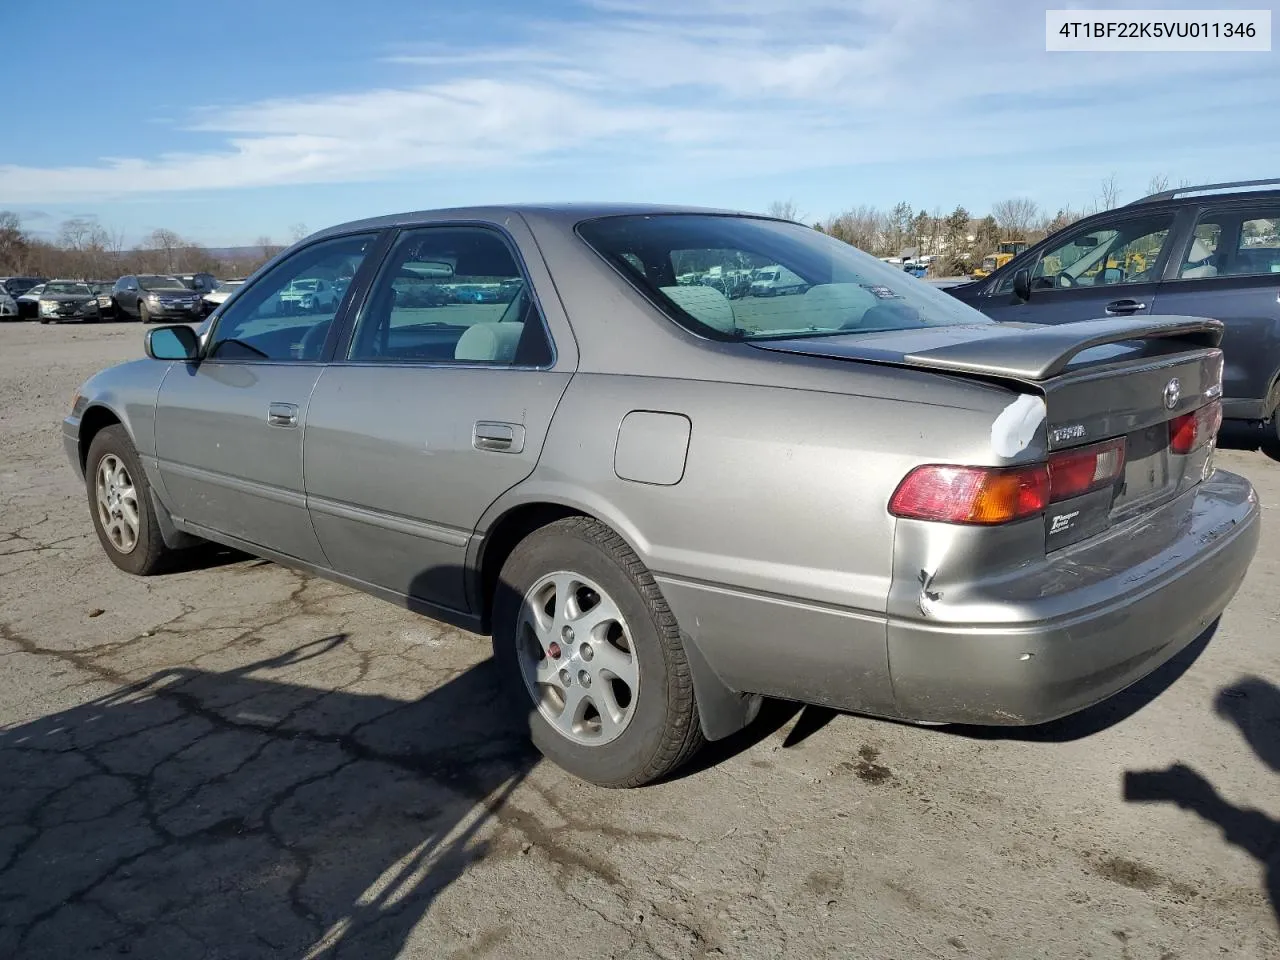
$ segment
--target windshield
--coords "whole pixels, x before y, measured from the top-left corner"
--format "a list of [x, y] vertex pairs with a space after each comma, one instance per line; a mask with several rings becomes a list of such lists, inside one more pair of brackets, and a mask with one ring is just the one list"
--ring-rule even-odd
[[[697, 334], [718, 339], [753, 339], [881, 332], [885, 330], [994, 322], [947, 294], [844, 243], [803, 225], [741, 216], [664, 214], [608, 217], [578, 224], [578, 234], [674, 320]], [[787, 289], [752, 288], [751, 278], [765, 276], [786, 281]]]
[[87, 296], [91, 296], [92, 292], [87, 284], [82, 283], [62, 282], [53, 282], [46, 285], [43, 291], [43, 295], [68, 294]]
[[188, 290], [177, 278], [162, 276], [138, 276], [139, 287], [144, 290], [174, 290], [184, 291]]
[[300, 279], [291, 282], [290, 287], [293, 291], [314, 291], [318, 289], [318, 280], [312, 279]]
[[244, 281], [228, 281], [219, 284], [216, 288], [216, 292], [229, 294], [239, 287]]

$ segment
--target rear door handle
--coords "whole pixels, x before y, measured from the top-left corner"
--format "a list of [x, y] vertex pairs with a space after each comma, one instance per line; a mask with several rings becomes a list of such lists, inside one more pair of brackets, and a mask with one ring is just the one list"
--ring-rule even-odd
[[290, 403], [271, 402], [268, 409], [267, 421], [270, 425], [284, 427], [297, 427], [298, 405]]
[[476, 421], [473, 430], [473, 447], [478, 450], [497, 452], [520, 453], [524, 449], [525, 431], [522, 425], [513, 423], [492, 421]]
[[1135, 313], [1140, 311], [1146, 309], [1147, 303], [1130, 299], [1122, 299], [1113, 301], [1106, 305], [1105, 312], [1109, 315], [1122, 315]]

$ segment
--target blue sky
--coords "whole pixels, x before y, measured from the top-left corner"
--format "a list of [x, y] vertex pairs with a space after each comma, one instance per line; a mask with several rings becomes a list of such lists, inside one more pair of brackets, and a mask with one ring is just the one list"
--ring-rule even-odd
[[[773, 200], [791, 199], [810, 220], [861, 204], [965, 207], [981, 213], [1002, 197], [1027, 196], [1048, 208], [1087, 206], [1103, 178], [1115, 172], [1124, 202], [1140, 196], [1154, 173], [1195, 182], [1276, 176], [1280, 128], [1280, 54], [1051, 54], [1044, 52], [1044, 4], [1015, 0], [406, 0], [224, 0], [219, 4], [171, 0], [3, 0], [0, 25], [10, 56], [3, 87], [18, 91], [0, 149], [0, 208], [18, 211], [29, 229], [52, 234], [64, 218], [92, 214], [131, 243], [161, 225], [207, 245], [232, 245], [379, 213], [486, 202], [598, 199], [679, 202], [762, 210]], [[59, 66], [36, 68], [45, 47], [59, 51]], [[1106, 2], [1054, 2], [1052, 7], [1106, 7]], [[1162, 0], [1160, 7], [1209, 7]]]

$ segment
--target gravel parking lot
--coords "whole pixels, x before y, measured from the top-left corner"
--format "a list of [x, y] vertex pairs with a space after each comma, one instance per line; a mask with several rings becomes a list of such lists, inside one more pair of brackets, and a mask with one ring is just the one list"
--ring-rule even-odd
[[[198, 568], [147, 581], [122, 575], [100, 554], [81, 487], [63, 457], [57, 428], [76, 386], [98, 367], [142, 354], [138, 324], [59, 328], [11, 322], [0, 327], [0, 957], [76, 958], [117, 953], [156, 958], [353, 957], [611, 957], [1100, 958], [1186, 960], [1280, 957], [1280, 539], [1271, 526], [1244, 587], [1216, 630], [1154, 676], [1110, 704], [1046, 728], [1021, 731], [926, 729], [772, 703], [749, 731], [713, 748], [675, 781], [637, 791], [602, 791], [572, 779], [533, 755], [497, 709], [486, 641], [332, 584], [240, 555], [209, 553]], [[1280, 507], [1280, 464], [1255, 449], [1222, 452], [1219, 465], [1251, 477], [1267, 510]]]

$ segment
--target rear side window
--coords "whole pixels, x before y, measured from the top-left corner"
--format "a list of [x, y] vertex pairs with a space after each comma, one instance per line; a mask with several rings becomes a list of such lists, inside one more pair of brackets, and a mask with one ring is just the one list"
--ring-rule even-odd
[[354, 362], [403, 362], [532, 367], [547, 366], [553, 361], [551, 347], [533, 292], [507, 239], [493, 228], [473, 226], [439, 226], [407, 231], [400, 237], [381, 270], [362, 311], [348, 356]]
[[1280, 208], [1265, 210], [1245, 209], [1213, 212], [1202, 215], [1178, 273], [1178, 279], [1206, 279], [1219, 276], [1260, 276], [1280, 273]]

